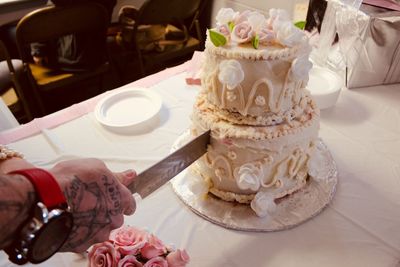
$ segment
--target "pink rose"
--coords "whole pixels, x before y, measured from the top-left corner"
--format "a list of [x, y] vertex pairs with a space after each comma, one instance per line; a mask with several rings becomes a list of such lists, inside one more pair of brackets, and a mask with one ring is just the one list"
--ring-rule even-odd
[[119, 253], [115, 250], [114, 246], [111, 242], [105, 241], [106, 242], [96, 244], [93, 246], [88, 255], [89, 261], [89, 267], [116, 267], [120, 257]]
[[224, 35], [225, 37], [229, 37], [231, 33], [230, 32], [229, 26], [226, 24], [222, 24], [217, 26], [217, 31]]
[[169, 267], [167, 261], [162, 257], [155, 257], [146, 262], [143, 266], [144, 267]]
[[137, 260], [135, 256], [133, 255], [128, 255], [126, 256], [118, 262], [118, 267], [143, 267], [143, 264]]
[[148, 239], [148, 241], [141, 250], [140, 250], [143, 257], [149, 259], [165, 254], [166, 252], [167, 251], [165, 246], [160, 239], [153, 235], [150, 235]]
[[275, 33], [271, 30], [266, 27], [262, 27], [259, 33], [259, 40], [260, 44], [268, 44], [272, 42], [275, 38]]
[[249, 23], [246, 21], [236, 25], [233, 29], [231, 36], [232, 41], [234, 41], [238, 43], [244, 43], [249, 42], [252, 38], [254, 34], [252, 28]]
[[120, 253], [127, 255], [136, 255], [139, 251], [146, 243], [148, 239], [149, 234], [145, 231], [132, 227], [128, 226], [124, 226], [111, 232], [110, 235], [110, 240], [114, 241], [115, 245]]
[[167, 255], [166, 260], [167, 258], [168, 266], [171, 267], [182, 267], [186, 266], [187, 262], [188, 264], [190, 259], [188, 254], [185, 250], [181, 250], [177, 249], [179, 250], [174, 251]]

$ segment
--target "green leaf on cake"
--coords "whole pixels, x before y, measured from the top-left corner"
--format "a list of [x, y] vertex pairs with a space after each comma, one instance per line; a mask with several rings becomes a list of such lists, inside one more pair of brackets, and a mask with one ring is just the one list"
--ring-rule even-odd
[[232, 32], [235, 25], [234, 22], [230, 21], [229, 23], [228, 21], [228, 25], [230, 32]]
[[252, 46], [256, 49], [258, 49], [259, 45], [259, 37], [260, 36], [256, 35], [252, 38]]
[[304, 30], [306, 22], [304, 21], [299, 21], [293, 24], [295, 25], [295, 26], [302, 30]]
[[224, 35], [220, 33], [209, 29], [209, 34], [211, 42], [217, 47], [225, 45], [227, 41]]

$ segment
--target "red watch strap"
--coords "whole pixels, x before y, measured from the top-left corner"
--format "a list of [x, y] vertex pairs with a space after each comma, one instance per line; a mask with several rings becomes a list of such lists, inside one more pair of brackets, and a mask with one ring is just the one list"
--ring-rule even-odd
[[58, 183], [52, 174], [47, 171], [43, 169], [35, 168], [31, 168], [33, 169], [28, 169], [18, 170], [10, 172], [10, 174], [19, 174], [25, 177], [33, 184], [40, 201], [49, 209], [60, 207], [67, 205], [66, 200], [62, 191]]

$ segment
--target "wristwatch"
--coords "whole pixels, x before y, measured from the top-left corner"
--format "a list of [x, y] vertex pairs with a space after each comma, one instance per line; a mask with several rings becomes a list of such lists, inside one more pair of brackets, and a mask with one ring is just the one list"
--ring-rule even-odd
[[35, 205], [29, 217], [18, 230], [18, 235], [11, 245], [3, 250], [9, 255], [9, 260], [14, 263], [21, 265], [28, 262], [35, 263], [39, 263], [48, 259], [60, 249], [67, 239], [73, 227], [73, 220], [72, 213], [70, 213], [68, 205], [61, 189], [54, 177], [48, 172], [42, 169], [36, 168], [28, 169], [14, 171], [9, 174], [19, 174], [24, 176], [33, 184], [37, 196]]

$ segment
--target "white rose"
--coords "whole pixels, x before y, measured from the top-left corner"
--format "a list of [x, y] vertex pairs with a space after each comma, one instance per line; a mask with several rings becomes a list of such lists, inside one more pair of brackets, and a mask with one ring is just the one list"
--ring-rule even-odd
[[221, 25], [223, 24], [227, 24], [235, 19], [235, 18], [239, 13], [234, 11], [232, 8], [221, 8], [217, 14], [216, 18], [217, 24]]
[[228, 89], [233, 89], [244, 80], [244, 73], [240, 64], [237, 60], [224, 60], [220, 63], [219, 68], [219, 72], [218, 77], [219, 81], [223, 84], [226, 84]]
[[265, 18], [261, 13], [257, 12], [253, 12], [249, 15], [248, 20], [248, 22], [254, 31], [259, 31], [264, 24], [266, 23], [266, 19]]
[[269, 10], [269, 17], [267, 21], [267, 23], [271, 29], [272, 28], [274, 27], [274, 24], [278, 24], [284, 21], [290, 21], [290, 17], [286, 10], [280, 9], [275, 9], [273, 8]]
[[275, 204], [273, 195], [271, 193], [259, 191], [255, 196], [250, 205], [251, 207], [256, 213], [259, 217], [263, 217], [270, 216], [276, 211], [276, 204]]
[[292, 47], [299, 44], [303, 41], [305, 36], [304, 32], [295, 26], [294, 26], [292, 22], [288, 21], [287, 21], [274, 25], [274, 29], [277, 34], [277, 39], [280, 43], [289, 47]]
[[234, 171], [234, 176], [237, 184], [240, 189], [245, 190], [249, 189], [253, 191], [257, 191], [260, 187], [261, 184], [260, 181], [262, 173], [262, 170], [254, 165], [255, 164], [248, 163], [243, 165], [238, 169], [236, 168]]
[[292, 63], [291, 70], [292, 76], [294, 80], [307, 80], [308, 78], [309, 72], [313, 65], [309, 60], [308, 57], [308, 55], [304, 55], [295, 59]]

